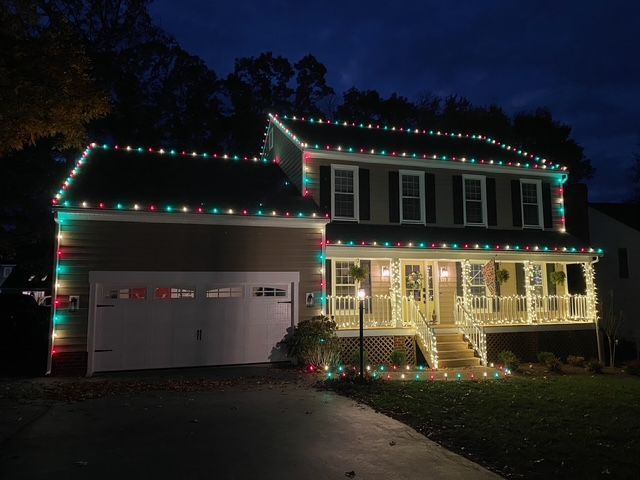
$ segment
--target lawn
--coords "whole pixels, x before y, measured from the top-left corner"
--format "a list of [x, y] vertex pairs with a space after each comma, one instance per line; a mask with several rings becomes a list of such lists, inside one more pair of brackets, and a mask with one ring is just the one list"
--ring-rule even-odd
[[378, 381], [364, 385], [335, 381], [326, 383], [331, 389], [370, 405], [375, 409], [408, 424], [431, 439], [508, 478], [640, 478], [640, 379], [624, 375], [559, 375], [544, 377], [512, 377], [505, 380], [476, 382], [464, 381], [435, 382], [397, 381]]

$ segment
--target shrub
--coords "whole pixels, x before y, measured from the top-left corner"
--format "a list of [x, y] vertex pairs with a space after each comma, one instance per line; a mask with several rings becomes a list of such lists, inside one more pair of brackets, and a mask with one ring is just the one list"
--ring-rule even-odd
[[538, 362], [543, 365], [546, 365], [547, 359], [551, 358], [555, 358], [555, 354], [551, 352], [539, 352], [537, 356]]
[[336, 328], [336, 324], [327, 317], [318, 316], [310, 319], [301, 321], [294, 327], [293, 334], [283, 342], [286, 344], [288, 355], [293, 358], [306, 365], [313, 365], [317, 367], [325, 365], [331, 365], [339, 362], [335, 361], [336, 350], [339, 356], [339, 348], [335, 334]]
[[515, 371], [518, 369], [520, 362], [517, 356], [511, 351], [506, 350], [500, 352], [497, 357], [498, 362], [502, 364], [507, 368], [513, 371]]
[[558, 373], [562, 372], [562, 363], [560, 359], [554, 355], [555, 356], [549, 357], [547, 357], [545, 361], [545, 365], [547, 369], [549, 372]]
[[[356, 348], [351, 354], [349, 360], [349, 364], [359, 369], [360, 363], [360, 355], [359, 348]], [[364, 350], [363, 352], [365, 369], [368, 364], [368, 354], [367, 350]]]
[[626, 365], [626, 372], [632, 375], [640, 376], [640, 360], [635, 360], [628, 362]]
[[581, 356], [577, 356], [569, 355], [567, 358], [567, 363], [572, 366], [579, 367], [584, 367], [585, 363], [585, 358]]
[[401, 367], [406, 365], [407, 363], [407, 355], [405, 351], [399, 350], [395, 350], [391, 353], [390, 357], [390, 361], [391, 365], [393, 365], [397, 367]]
[[589, 372], [598, 374], [602, 373], [604, 367], [603, 363], [597, 360], [589, 360], [591, 361], [587, 362], [586, 367]]

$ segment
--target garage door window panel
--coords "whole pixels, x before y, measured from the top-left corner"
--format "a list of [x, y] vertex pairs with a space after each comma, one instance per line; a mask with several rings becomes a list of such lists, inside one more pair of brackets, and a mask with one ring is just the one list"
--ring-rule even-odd
[[211, 299], [220, 299], [239, 298], [243, 298], [244, 294], [244, 290], [242, 286], [233, 286], [229, 287], [218, 287], [210, 288], [206, 290], [206, 298]]
[[288, 297], [288, 289], [283, 286], [253, 286], [252, 289], [252, 297]]
[[132, 288], [113, 288], [108, 290], [108, 295], [105, 296], [105, 298], [110, 299], [119, 299], [144, 300], [146, 299], [147, 291], [146, 287], [136, 287]]
[[154, 299], [158, 300], [173, 299], [195, 299], [196, 292], [194, 288], [172, 287], [157, 287], [154, 291]]

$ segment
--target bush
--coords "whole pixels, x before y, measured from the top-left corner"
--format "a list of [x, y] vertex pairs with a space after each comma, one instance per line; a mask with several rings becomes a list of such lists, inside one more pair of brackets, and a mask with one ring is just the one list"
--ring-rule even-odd
[[554, 355], [554, 356], [551, 357], [547, 357], [545, 361], [545, 365], [548, 371], [550, 372], [557, 373], [561, 373], [562, 371], [562, 363], [560, 359]]
[[586, 367], [589, 372], [598, 374], [602, 373], [604, 367], [603, 363], [597, 360], [589, 360], [591, 361], [587, 362]]
[[635, 360], [628, 362], [626, 365], [626, 372], [632, 375], [640, 376], [640, 360]]
[[498, 362], [502, 364], [507, 368], [513, 371], [515, 371], [518, 369], [520, 362], [517, 356], [511, 351], [506, 350], [500, 352], [497, 357]]
[[537, 356], [538, 362], [543, 365], [546, 365], [547, 360], [551, 358], [555, 358], [555, 354], [551, 352], [539, 352]]
[[581, 356], [577, 356], [569, 355], [567, 358], [567, 363], [572, 366], [579, 367], [584, 367], [585, 363], [585, 358]]
[[[359, 348], [356, 348], [352, 353], [350, 356], [349, 361], [350, 365], [359, 369], [360, 363], [360, 355]], [[368, 364], [368, 353], [365, 349], [363, 352], [365, 369]]]
[[407, 362], [407, 355], [405, 351], [398, 350], [394, 350], [391, 354], [390, 357], [390, 361], [391, 365], [398, 367], [406, 366]]
[[308, 320], [304, 320], [298, 323], [294, 328], [293, 333], [289, 338], [284, 341], [289, 356], [296, 359], [305, 365], [312, 365], [319, 367], [326, 365], [334, 365], [339, 362], [339, 348], [335, 332], [336, 330], [336, 324], [327, 317], [318, 316]]

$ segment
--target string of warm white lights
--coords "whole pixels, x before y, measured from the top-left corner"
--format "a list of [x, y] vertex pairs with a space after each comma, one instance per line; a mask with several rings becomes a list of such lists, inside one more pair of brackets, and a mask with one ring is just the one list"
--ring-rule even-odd
[[287, 120], [298, 121], [316, 124], [349, 127], [364, 129], [398, 132], [415, 135], [439, 136], [453, 138], [480, 141], [496, 146], [503, 150], [523, 157], [535, 163], [473, 158], [413, 152], [400, 152], [361, 147], [334, 145], [309, 144], [300, 138], [294, 133], [280, 120], [278, 114], [269, 114], [269, 118], [290, 138], [301, 148], [319, 150], [329, 150], [341, 152], [400, 157], [427, 159], [431, 160], [454, 161], [475, 164], [485, 164], [510, 167], [532, 168], [537, 169], [566, 172], [567, 167], [549, 161], [545, 158], [539, 156], [484, 135], [476, 134], [467, 134], [429, 130], [398, 127], [391, 127], [384, 125], [358, 123], [333, 120], [326, 120], [283, 115], [282, 119]]

